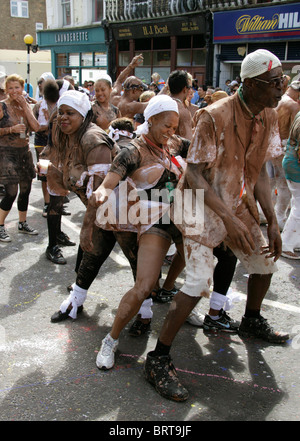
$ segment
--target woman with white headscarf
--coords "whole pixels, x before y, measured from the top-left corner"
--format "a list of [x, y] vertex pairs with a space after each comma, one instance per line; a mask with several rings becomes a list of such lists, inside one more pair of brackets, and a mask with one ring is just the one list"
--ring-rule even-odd
[[[107, 200], [106, 195], [119, 184], [121, 193], [121, 180], [127, 178], [140, 194], [142, 189], [150, 195], [152, 189], [158, 190], [175, 188], [182, 172], [181, 168], [168, 151], [166, 147], [168, 140], [174, 135], [178, 125], [178, 109], [176, 101], [166, 95], [158, 95], [150, 100], [144, 113], [145, 121], [138, 129], [137, 133], [139, 137], [133, 140], [128, 148], [123, 148], [113, 161], [111, 168], [103, 182], [90, 199], [90, 203], [98, 207], [101, 213], [101, 205]], [[111, 369], [114, 364], [114, 353], [118, 344], [118, 338], [123, 328], [138, 312], [142, 304], [147, 308], [144, 300], [148, 298], [158, 279], [163, 261], [173, 239], [179, 252], [183, 253], [182, 236], [178, 229], [171, 221], [163, 223], [163, 210], [158, 212], [155, 223], [149, 219], [146, 225], [142, 222], [135, 224], [139, 239], [137, 273], [135, 285], [122, 298], [110, 333], [103, 339], [101, 348], [98, 354], [96, 364], [101, 369]], [[101, 225], [101, 219], [97, 212], [97, 223]], [[150, 199], [145, 202], [154, 205], [154, 201]], [[134, 225], [128, 225], [123, 228], [130, 228]], [[121, 229], [123, 225], [116, 226]], [[148, 302], [152, 302], [150, 297]]]
[[[48, 168], [47, 177], [48, 187], [50, 194], [64, 196], [70, 191], [76, 193], [87, 208], [80, 234], [80, 242], [82, 254], [78, 253], [77, 272], [76, 282], [72, 284], [72, 288], [69, 297], [63, 302], [58, 311], [51, 316], [51, 322], [59, 322], [70, 317], [76, 319], [77, 313], [82, 311], [89, 287], [97, 275], [102, 265], [108, 257], [117, 241], [128, 259], [135, 277], [137, 240], [135, 233], [105, 231], [97, 227], [94, 222], [96, 214], [96, 209], [87, 203], [92, 193], [101, 183], [109, 169], [112, 159], [119, 150], [113, 140], [99, 127], [92, 122], [93, 116], [89, 99], [86, 94], [74, 90], [70, 90], [62, 94], [57, 103], [57, 120], [52, 130], [51, 144], [50, 149], [56, 150], [56, 167], [51, 163]], [[53, 249], [47, 249], [48, 253], [61, 258], [58, 246]]]

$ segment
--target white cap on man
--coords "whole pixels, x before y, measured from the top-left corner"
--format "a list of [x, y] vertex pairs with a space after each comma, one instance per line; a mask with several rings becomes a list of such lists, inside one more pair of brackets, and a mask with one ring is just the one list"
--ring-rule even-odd
[[242, 83], [245, 78], [252, 78], [256, 77], [277, 67], [282, 66], [281, 62], [278, 57], [271, 52], [267, 50], [263, 49], [259, 49], [253, 52], [252, 52], [246, 56], [242, 63], [241, 68], [241, 77]]

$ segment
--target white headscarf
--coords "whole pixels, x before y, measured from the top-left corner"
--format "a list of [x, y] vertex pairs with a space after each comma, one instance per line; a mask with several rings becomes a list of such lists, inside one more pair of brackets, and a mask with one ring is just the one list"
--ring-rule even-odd
[[161, 94], [163, 95], [157, 95], [150, 99], [149, 103], [145, 109], [144, 114], [145, 122], [137, 127], [136, 134], [139, 135], [144, 134], [148, 134], [149, 130], [149, 124], [148, 122], [149, 118], [160, 113], [168, 111], [175, 111], [178, 115], [178, 106], [175, 100], [170, 97], [170, 96]]
[[243, 82], [245, 78], [253, 78], [271, 70], [282, 65], [280, 61], [277, 56], [275, 56], [272, 52], [263, 49], [259, 49], [247, 55], [243, 61], [241, 67], [241, 79]]
[[88, 112], [91, 108], [91, 105], [88, 96], [84, 93], [74, 90], [69, 90], [65, 92], [64, 92], [60, 98], [59, 99], [57, 104], [57, 108], [64, 104], [69, 106], [75, 109], [76, 110], [85, 118]]
[[50, 72], [46, 72], [42, 74], [39, 80], [43, 79], [43, 80], [47, 81], [48, 80], [55, 80], [55, 79], [54, 75]]
[[70, 84], [70, 82], [64, 79], [63, 82], [63, 84], [60, 90], [59, 91], [59, 96], [61, 97], [63, 94], [64, 93], [67, 91], [68, 91]]
[[96, 81], [104, 80], [108, 81], [112, 86], [112, 81], [111, 77], [107, 74], [100, 74], [100, 76], [98, 77]]

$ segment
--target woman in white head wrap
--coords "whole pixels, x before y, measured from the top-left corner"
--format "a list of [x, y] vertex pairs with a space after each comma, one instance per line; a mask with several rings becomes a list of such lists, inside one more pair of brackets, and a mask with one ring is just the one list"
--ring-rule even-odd
[[112, 80], [110, 76], [104, 73], [100, 78], [97, 79], [94, 86], [95, 92], [95, 100], [92, 105], [92, 109], [94, 114], [93, 122], [103, 129], [107, 131], [110, 125], [111, 121], [121, 117], [121, 113], [117, 107], [111, 104], [110, 99], [112, 88]]
[[[88, 289], [98, 273], [101, 267], [118, 241], [123, 252], [128, 259], [135, 275], [136, 261], [136, 233], [115, 233], [111, 231], [104, 231], [97, 227], [94, 222], [96, 214], [96, 209], [87, 203], [93, 190], [97, 188], [101, 183], [109, 169], [113, 157], [118, 151], [118, 147], [103, 130], [92, 122], [93, 114], [88, 96], [84, 93], [70, 89], [60, 97], [57, 104], [58, 111], [57, 120], [52, 130], [51, 148], [57, 149], [57, 163], [60, 167], [55, 167], [51, 164], [48, 168], [47, 178], [48, 186], [51, 192], [62, 196], [71, 191], [78, 195], [87, 208], [80, 236], [80, 242], [81, 248], [78, 253], [76, 272], [77, 276], [69, 296], [61, 305], [59, 310], [52, 315], [51, 322], [59, 322], [70, 317], [74, 319], [77, 317], [77, 312], [81, 312], [86, 298]], [[51, 255], [57, 259], [55, 263], [66, 263], [64, 260], [60, 261], [62, 256], [59, 248], [56, 246], [47, 250], [46, 255], [52, 262]]]
[[[149, 330], [152, 313], [151, 308], [152, 300], [150, 295], [159, 277], [164, 258], [173, 239], [179, 253], [183, 254], [182, 237], [178, 229], [170, 220], [164, 223], [163, 215], [165, 206], [169, 207], [168, 203], [162, 204], [162, 209], [158, 213], [156, 219], [143, 217], [142, 210], [144, 206], [148, 207], [155, 203], [152, 198], [152, 189], [169, 191], [171, 186], [175, 187], [181, 175], [180, 167], [173, 163], [174, 158], [169, 153], [167, 149], [167, 142], [175, 133], [179, 120], [177, 103], [167, 95], [158, 95], [150, 100], [144, 113], [145, 122], [139, 129], [140, 136], [132, 141], [127, 148], [123, 148], [114, 160], [109, 172], [102, 184], [93, 194], [90, 202], [101, 208], [97, 211], [101, 213], [102, 207], [110, 190], [115, 188], [121, 181], [127, 178], [137, 187], [140, 199], [144, 198], [136, 211], [134, 205], [129, 205], [127, 227], [131, 223], [138, 233], [138, 262], [136, 279], [134, 287], [125, 294], [121, 301], [110, 333], [103, 339], [101, 348], [98, 354], [96, 363], [99, 368], [108, 369], [114, 366], [114, 355], [118, 342], [119, 335], [127, 323], [140, 311], [140, 315], [136, 321], [132, 334], [139, 335]], [[120, 212], [125, 198], [118, 202]], [[131, 211], [137, 213], [137, 218], [130, 217]], [[98, 212], [96, 222], [100, 222], [100, 216]], [[119, 184], [119, 193], [123, 192]], [[122, 228], [122, 224], [117, 227]]]

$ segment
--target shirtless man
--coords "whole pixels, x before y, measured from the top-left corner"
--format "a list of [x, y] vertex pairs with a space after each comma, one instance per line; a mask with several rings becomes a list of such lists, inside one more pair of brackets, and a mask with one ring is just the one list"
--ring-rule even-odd
[[[185, 104], [185, 101], [192, 86], [189, 80], [188, 73], [182, 70], [180, 71], [176, 70], [171, 73], [168, 79], [167, 84], [171, 97], [176, 101], [178, 105], [179, 115], [179, 121], [178, 128], [176, 134], [186, 139], [191, 140], [192, 138], [192, 119], [191, 114], [188, 108]], [[166, 93], [166, 88], [164, 88], [163, 93]]]
[[[144, 110], [148, 104], [148, 102], [142, 103], [138, 101], [140, 96], [146, 89], [146, 87], [142, 81], [138, 78], [134, 76], [129, 76], [130, 73], [143, 62], [142, 54], [134, 57], [130, 63], [121, 73], [118, 77], [115, 83], [110, 96], [110, 101], [114, 106], [118, 107], [121, 113], [122, 117], [133, 118], [135, 114], [144, 112]], [[122, 89], [124, 89], [124, 92], [121, 96]]]
[[[287, 89], [276, 109], [278, 116], [280, 137], [281, 139], [283, 148], [285, 148], [289, 135], [290, 129], [296, 115], [300, 110], [299, 98], [300, 94], [300, 81], [293, 81]], [[291, 195], [286, 181], [282, 167], [282, 160], [284, 155], [272, 161], [273, 163], [275, 177], [275, 181], [274, 185], [277, 190], [277, 195], [275, 207], [275, 211], [280, 229], [283, 230], [284, 225], [287, 218], [287, 213]]]

